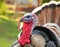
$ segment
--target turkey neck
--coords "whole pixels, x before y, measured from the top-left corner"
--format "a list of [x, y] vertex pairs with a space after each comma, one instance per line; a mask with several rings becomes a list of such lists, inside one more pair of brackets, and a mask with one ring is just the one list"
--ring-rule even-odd
[[24, 22], [23, 25], [22, 34], [19, 40], [18, 41], [23, 47], [26, 43], [29, 44], [30, 44], [30, 36], [32, 29], [33, 21], [32, 21], [28, 23]]

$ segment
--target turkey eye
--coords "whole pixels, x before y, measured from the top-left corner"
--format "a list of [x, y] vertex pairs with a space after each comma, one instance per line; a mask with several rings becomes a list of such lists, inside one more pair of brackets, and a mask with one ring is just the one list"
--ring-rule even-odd
[[27, 16], [27, 18], [30, 18], [30, 16]]

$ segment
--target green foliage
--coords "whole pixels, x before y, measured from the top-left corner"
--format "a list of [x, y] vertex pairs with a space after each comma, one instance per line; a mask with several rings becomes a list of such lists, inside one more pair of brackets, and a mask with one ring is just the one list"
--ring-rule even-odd
[[0, 0], [0, 8], [2, 5], [4, 0]]
[[18, 31], [17, 28], [17, 22], [16, 21], [8, 20], [1, 18], [0, 19], [0, 47], [7, 47], [11, 46], [14, 41], [17, 40]]
[[8, 13], [7, 11], [7, 14], [9, 17], [14, 15], [14, 13]]
[[0, 2], [3, 2], [5, 0], [0, 0]]
[[[42, 3], [45, 3], [51, 1], [53, 0], [42, 0]], [[60, 1], [60, 0], [54, 0], [56, 1]]]
[[0, 10], [0, 15], [5, 15], [6, 14], [6, 10], [7, 10], [5, 2], [4, 1], [1, 5]]
[[52, 0], [43, 0], [42, 3], [45, 3], [50, 1]]

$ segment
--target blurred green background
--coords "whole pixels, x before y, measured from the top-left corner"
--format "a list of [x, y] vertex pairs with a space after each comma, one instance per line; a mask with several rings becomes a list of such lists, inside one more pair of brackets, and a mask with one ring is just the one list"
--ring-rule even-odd
[[12, 12], [8, 11], [10, 12], [7, 12], [7, 7], [5, 1], [6, 0], [0, 0], [0, 47], [10, 47], [15, 40], [17, 40], [18, 31], [17, 28], [17, 20], [13, 18], [14, 16], [14, 11]]
[[[9, 5], [7, 4], [6, 4], [5, 0], [0, 0], [0, 47], [10, 47], [14, 41], [18, 39], [17, 37], [19, 32], [18, 33], [17, 24], [18, 18], [20, 18], [23, 14], [27, 13], [25, 11], [23, 12], [21, 11], [19, 15], [16, 13], [20, 12], [15, 10], [10, 11], [12, 10], [8, 10]], [[42, 4], [43, 3], [51, 1], [49, 0], [39, 0], [42, 2], [38, 2]], [[18, 5], [17, 6], [11, 5], [10, 4], [11, 7], [16, 8]], [[10, 1], [13, 2], [12, 0]], [[31, 2], [32, 0], [29, 1]], [[59, 0], [55, 0], [57, 1]], [[16, 4], [15, 3], [15, 5], [16, 5]]]

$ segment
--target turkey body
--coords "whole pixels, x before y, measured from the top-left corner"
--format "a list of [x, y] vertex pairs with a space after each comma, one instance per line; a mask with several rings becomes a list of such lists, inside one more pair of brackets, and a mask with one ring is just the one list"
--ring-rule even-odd
[[[40, 28], [40, 29], [37, 29], [37, 27], [32, 31], [30, 41], [32, 42], [29, 44], [27, 44], [23, 47], [56, 47], [55, 43], [53, 42], [55, 41], [50, 40], [48, 36], [46, 34], [44, 30], [40, 30], [42, 28], [41, 27], [38, 28]], [[20, 44], [20, 42], [19, 44], [17, 40], [12, 46], [12, 47], [22, 47]], [[48, 30], [45, 31], [50, 32]], [[44, 28], [43, 26], [42, 29], [43, 28]], [[14, 45], [15, 45], [16, 46], [14, 46]]]

